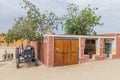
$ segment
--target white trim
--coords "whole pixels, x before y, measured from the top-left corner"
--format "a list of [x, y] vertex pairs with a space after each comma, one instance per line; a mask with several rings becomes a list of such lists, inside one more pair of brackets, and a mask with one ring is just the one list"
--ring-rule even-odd
[[120, 32], [112, 32], [110, 33], [106, 33], [108, 34], [105, 33], [99, 35], [106, 35], [113, 34], [117, 35], [115, 34], [120, 34]]
[[115, 39], [115, 37], [108, 36], [110, 37], [106, 36], [87, 36], [79, 35], [81, 36], [77, 35], [44, 35], [44, 37], [50, 36], [59, 37], [77, 37], [78, 39], [78, 37], [91, 38], [111, 38]]

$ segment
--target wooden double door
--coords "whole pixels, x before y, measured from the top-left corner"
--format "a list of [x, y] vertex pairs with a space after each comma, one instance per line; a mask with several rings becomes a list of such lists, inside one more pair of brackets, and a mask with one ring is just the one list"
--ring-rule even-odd
[[54, 48], [55, 46], [54, 50], [55, 48], [54, 62], [54, 66], [62, 66], [67, 65], [78, 64], [79, 52], [79, 40], [77, 39], [55, 39], [55, 43], [54, 46], [55, 44]]

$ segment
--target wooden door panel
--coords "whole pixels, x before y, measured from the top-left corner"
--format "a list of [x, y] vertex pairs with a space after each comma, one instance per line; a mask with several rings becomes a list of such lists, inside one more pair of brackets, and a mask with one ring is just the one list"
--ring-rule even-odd
[[63, 65], [63, 57], [62, 53], [56, 53], [55, 55], [54, 62], [55, 66], [59, 66]]
[[63, 47], [63, 52], [66, 52], [64, 53], [69, 52], [70, 52], [70, 40], [64, 40], [63, 43], [64, 49]]
[[77, 64], [78, 62], [78, 53], [72, 53], [71, 62], [73, 64]]
[[78, 57], [79, 55], [78, 54], [79, 50], [78, 52], [79, 48], [79, 40], [55, 40], [55, 55], [54, 59], [55, 61], [54, 62], [55, 66], [61, 66], [66, 65], [77, 64], [78, 62]]
[[67, 55], [66, 53], [63, 57], [63, 65], [67, 65]]
[[54, 64], [55, 66], [59, 66], [63, 65], [63, 54], [62, 56], [63, 52], [62, 54], [63, 50], [63, 40], [55, 40], [55, 44], [53, 45], [55, 45], [55, 49], [54, 60]]
[[79, 41], [77, 40], [72, 40], [72, 52], [78, 52], [79, 45]]
[[63, 52], [63, 40], [55, 40], [55, 52]]
[[64, 56], [64, 60], [63, 61], [64, 65], [68, 65], [71, 64], [71, 52], [70, 54], [71, 50], [71, 40], [65, 40], [63, 41], [64, 43], [63, 42], [64, 48], [63, 47], [64, 51], [63, 49], [64, 53], [63, 51], [64, 55], [63, 53]]
[[71, 54], [67, 52], [68, 53], [65, 53], [63, 61], [64, 65], [70, 65], [71, 63]]
[[71, 53], [70, 52], [66, 54], [68, 55], [67, 58], [68, 56], [67, 63], [69, 66], [71, 63]]
[[71, 41], [72, 45], [71, 48], [72, 46], [71, 54], [72, 52], [71, 57], [71, 63], [73, 64], [77, 64], [78, 63], [78, 59], [79, 55], [78, 56], [79, 50], [79, 40], [73, 40]]

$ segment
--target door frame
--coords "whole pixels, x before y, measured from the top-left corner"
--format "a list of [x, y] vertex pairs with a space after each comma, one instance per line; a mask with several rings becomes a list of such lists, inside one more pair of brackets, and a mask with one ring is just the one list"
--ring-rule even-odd
[[[105, 52], [106, 56], [107, 54], [107, 58], [110, 58], [110, 56], [112, 49], [112, 43], [105, 43], [105, 50], [104, 48]], [[110, 46], [109, 53], [106, 53], [106, 45], [109, 45]]]

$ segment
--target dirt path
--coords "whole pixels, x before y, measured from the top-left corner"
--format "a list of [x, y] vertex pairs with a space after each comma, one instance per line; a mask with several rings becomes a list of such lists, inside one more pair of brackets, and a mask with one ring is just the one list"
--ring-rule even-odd
[[0, 80], [120, 80], [120, 59], [115, 59], [117, 60], [107, 60], [101, 61], [89, 62], [81, 64], [74, 65], [70, 66], [59, 67], [53, 68], [47, 68], [47, 67], [43, 65], [39, 65], [38, 67], [33, 66], [32, 63], [29, 67], [27, 64], [21, 64], [22, 68], [18, 69], [16, 69], [15, 65], [15, 61], [13, 60], [14, 61], [4, 62], [0, 63]]

